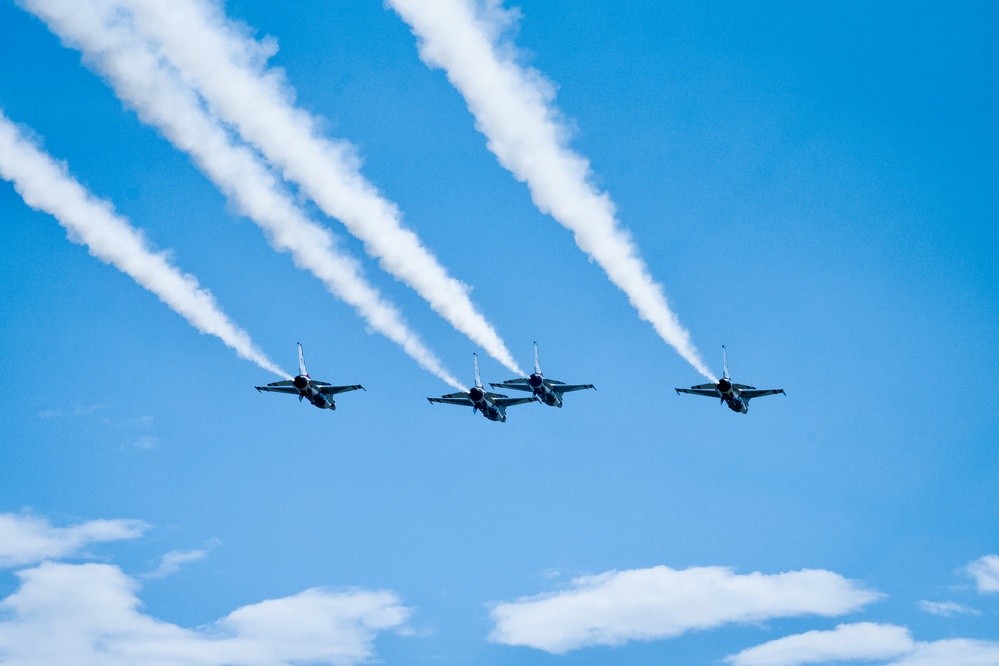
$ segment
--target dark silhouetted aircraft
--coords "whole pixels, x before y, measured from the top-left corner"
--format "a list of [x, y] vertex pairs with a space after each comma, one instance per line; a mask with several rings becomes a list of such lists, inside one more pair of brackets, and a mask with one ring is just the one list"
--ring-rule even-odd
[[595, 388], [592, 384], [570, 385], [560, 381], [545, 378], [541, 372], [539, 360], [537, 343], [534, 344], [535, 364], [535, 371], [529, 377], [509, 380], [499, 383], [491, 383], [492, 388], [497, 388], [524, 391], [531, 391], [545, 405], [562, 408], [563, 404], [563, 394], [569, 392]]
[[486, 418], [492, 421], [506, 422], [506, 408], [512, 406], [536, 401], [535, 396], [520, 398], [510, 398], [501, 394], [485, 392], [480, 378], [477, 360], [477, 356], [473, 354], [475, 373], [475, 386], [466, 392], [462, 392], [445, 395], [439, 398], [427, 398], [429, 402], [466, 406], [471, 406], [474, 412], [479, 411]]
[[284, 393], [298, 395], [300, 401], [306, 399], [317, 408], [335, 410], [336, 406], [332, 396], [344, 392], [365, 389], [360, 385], [334, 386], [328, 383], [311, 379], [306, 369], [302, 345], [298, 342], [299, 368], [299, 373], [294, 379], [281, 381], [255, 387], [258, 392], [262, 391]]
[[723, 345], [723, 378], [716, 383], [710, 383], [693, 386], [689, 389], [676, 388], [677, 393], [683, 393], [718, 398], [735, 412], [744, 414], [748, 412], [748, 404], [751, 399], [763, 396], [777, 394], [785, 394], [784, 389], [769, 389], [761, 390], [751, 386], [734, 383], [730, 380], [727, 364], [727, 353]]

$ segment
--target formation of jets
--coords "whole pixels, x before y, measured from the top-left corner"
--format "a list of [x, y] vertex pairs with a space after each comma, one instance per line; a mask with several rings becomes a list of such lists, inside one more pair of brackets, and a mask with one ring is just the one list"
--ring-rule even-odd
[[[477, 355], [473, 354], [475, 384], [466, 391], [449, 394], [436, 398], [427, 398], [428, 402], [472, 407], [473, 413], [480, 412], [487, 420], [503, 422], [507, 421], [506, 408], [517, 405], [538, 402], [548, 406], [562, 408], [564, 393], [596, 388], [591, 384], [569, 384], [544, 377], [540, 367], [537, 343], [534, 343], [534, 372], [528, 377], [511, 379], [500, 383], [489, 383], [492, 388], [530, 392], [532, 396], [512, 398], [502, 394], [485, 391], [480, 377]], [[313, 380], [307, 372], [302, 345], [298, 342], [299, 374], [292, 379], [255, 387], [258, 392], [273, 392], [298, 395], [300, 403], [304, 398], [317, 408], [336, 410], [333, 395], [365, 388], [360, 385], [335, 386], [326, 382]], [[762, 396], [785, 393], [783, 389], [760, 389], [731, 381], [727, 364], [727, 353], [723, 345], [723, 377], [716, 382], [692, 386], [688, 389], [676, 388], [676, 392], [718, 398], [734, 412], [747, 414], [749, 400]]]

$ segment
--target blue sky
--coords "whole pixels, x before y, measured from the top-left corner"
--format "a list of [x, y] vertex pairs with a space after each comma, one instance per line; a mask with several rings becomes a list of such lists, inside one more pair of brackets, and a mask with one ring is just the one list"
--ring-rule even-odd
[[[537, 339], [546, 376], [598, 386], [567, 397], [565, 409], [517, 406], [501, 424], [423, 398], [451, 392], [267, 240], [184, 154], [138, 116], [37, 18], [10, 0], [0, 0], [0, 110], [33, 132], [45, 150], [213, 294], [220, 307], [282, 369], [295, 371], [295, 341], [302, 341], [312, 377], [368, 388], [340, 397], [335, 414], [251, 388], [275, 378], [192, 326], [124, 274], [89, 255], [50, 215], [30, 209], [10, 184], [0, 181], [1, 366], [9, 388], [0, 398], [0, 513], [9, 514], [6, 536], [124, 519], [107, 538], [49, 536], [64, 545], [17, 558], [0, 553], [0, 654], [19, 664], [37, 647], [7, 641], [23, 619], [11, 598], [59, 568], [137, 596], [142, 614], [193, 632], [208, 626], [250, 637], [245, 625], [212, 625], [236, 610], [318, 589], [324, 599], [386, 604], [385, 615], [366, 615], [356, 657], [308, 657], [320, 663], [560, 663], [711, 664], [774, 640], [846, 625], [877, 624], [886, 644], [903, 628], [915, 642], [869, 657], [870, 664], [897, 663], [969, 638], [999, 664], [999, 530], [999, 422], [991, 405], [999, 315], [996, 285], [999, 79], [995, 5], [732, 3], [519, 2], [520, 20], [504, 37], [558, 89], [555, 103], [573, 133], [568, 146], [590, 161], [595, 186], [609, 194], [649, 268], [710, 368], [720, 374], [723, 343], [735, 381], [786, 389], [788, 396], [759, 399], [745, 416], [672, 389], [705, 381], [630, 306], [627, 299], [489, 151], [464, 100], [441, 70], [426, 66], [408, 24], [383, 3], [225, 3], [225, 14], [278, 43], [269, 66], [283, 68], [299, 107], [319, 118], [321, 135], [354, 144], [362, 171], [452, 275], [471, 286], [471, 299], [525, 369]], [[360, 261], [366, 275], [459, 380], [472, 382], [471, 353], [478, 351], [486, 382], [514, 376], [392, 276], [296, 185], [286, 189]], [[677, 617], [676, 630], [610, 622], [599, 645], [569, 644], [564, 653], [497, 637], [498, 609], [531, 611], [541, 594], [555, 607], [527, 622], [548, 641], [585, 626], [581, 589], [628, 616]], [[779, 574], [826, 571], [835, 590], [803, 586], [806, 611], [760, 602]], [[608, 592], [606, 572], [630, 573], [655, 592], [651, 611], [641, 611], [632, 588]], [[762, 589], [714, 587], [712, 572], [723, 581], [755, 581]], [[160, 568], [167, 553], [196, 553], [172, 570]]]

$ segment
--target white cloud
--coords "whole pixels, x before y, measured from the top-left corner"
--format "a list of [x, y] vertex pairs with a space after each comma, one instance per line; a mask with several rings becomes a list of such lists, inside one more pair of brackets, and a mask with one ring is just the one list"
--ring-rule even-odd
[[999, 555], [991, 554], [983, 557], [969, 564], [966, 569], [967, 573], [975, 579], [977, 590], [982, 593], [999, 592]]
[[495, 642], [533, 647], [553, 653], [561, 653], [591, 645], [619, 645], [631, 640], [651, 640], [677, 636], [689, 630], [713, 628], [727, 623], [760, 621], [772, 618], [813, 614], [835, 616], [854, 611], [882, 596], [835, 573], [822, 570], [804, 570], [768, 575], [757, 572], [740, 575], [725, 567], [698, 567], [681, 570], [658, 566], [652, 568], [606, 573], [573, 579], [568, 589], [497, 605], [492, 612], [495, 627], [489, 638]]
[[908, 629], [899, 626], [870, 623], [841, 624], [831, 631], [811, 631], [801, 634], [788, 636], [753, 647], [725, 659], [735, 666], [796, 666], [802, 664], [828, 663], [834, 661], [891, 659], [911, 652], [916, 647]]
[[97, 520], [66, 528], [54, 527], [45, 519], [26, 515], [9, 514], [0, 514], [0, 566], [9, 567], [34, 563], [45, 559], [71, 556], [90, 543], [124, 540], [139, 537], [148, 528], [144, 522], [133, 520]]
[[913, 640], [908, 629], [900, 626], [869, 623], [838, 625], [832, 631], [812, 631], [771, 641], [727, 657], [726, 661], [735, 666], [797, 666], [807, 664], [826, 664], [845, 661], [871, 661], [896, 666], [999, 666], [999, 643], [964, 639], [950, 639], [932, 642], [918, 642]]
[[154, 570], [143, 575], [147, 578], [161, 578], [166, 577], [178, 571], [181, 565], [186, 563], [201, 560], [207, 556], [207, 550], [194, 550], [190, 551], [172, 551], [167, 553], [162, 557], [160, 565]]
[[920, 609], [931, 614], [947, 617], [957, 614], [970, 614], [979, 615], [981, 612], [976, 609], [965, 606], [952, 601], [936, 602], [921, 600], [918, 605]]
[[353, 590], [338, 592], [315, 588], [287, 597], [244, 606], [211, 625], [191, 630], [156, 619], [141, 612], [137, 581], [113, 565], [45, 563], [36, 568], [19, 572], [21, 588], [0, 603], [4, 619], [0, 624], [0, 660], [7, 666], [81, 666], [90, 664], [104, 666], [275, 666], [305, 662], [344, 666], [371, 659], [374, 640], [380, 630], [403, 629], [411, 610], [400, 605], [396, 596], [386, 591]]
[[892, 663], [888, 666], [999, 666], [999, 643], [993, 642], [964, 639], [949, 639], [938, 641], [918, 644], [912, 653]]

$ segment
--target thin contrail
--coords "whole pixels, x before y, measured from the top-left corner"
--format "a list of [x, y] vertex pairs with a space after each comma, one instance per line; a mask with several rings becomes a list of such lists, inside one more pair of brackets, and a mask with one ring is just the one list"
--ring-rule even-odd
[[11, 182], [28, 206], [53, 215], [69, 233], [69, 239], [86, 245], [91, 254], [127, 274], [203, 333], [213, 334], [242, 357], [282, 377], [289, 378], [256, 347], [247, 333], [234, 324], [221, 310], [210, 293], [199, 286], [197, 280], [169, 263], [164, 253], [152, 252], [141, 232], [115, 213], [110, 203], [96, 198], [68, 174], [67, 168], [34, 145], [0, 110], [0, 177]]
[[214, 114], [234, 126], [244, 140], [256, 147], [290, 181], [298, 184], [326, 215], [339, 219], [352, 234], [363, 241], [366, 253], [378, 259], [381, 267], [414, 289], [440, 315], [511, 371], [523, 374], [500, 337], [470, 300], [467, 286], [451, 276], [413, 231], [403, 225], [400, 209], [386, 198], [360, 173], [360, 162], [352, 145], [345, 141], [331, 141], [319, 132], [317, 119], [293, 104], [294, 94], [280, 70], [267, 67], [266, 60], [275, 52], [273, 39], [261, 44], [247, 36], [245, 27], [228, 20], [217, 3], [203, 0], [103, 0], [116, 8], [127, 10], [139, 34], [146, 39], [177, 69], [185, 81], [201, 94]]
[[233, 143], [227, 131], [206, 111], [197, 95], [179, 80], [173, 68], [161, 61], [118, 14], [104, 3], [81, 0], [24, 0], [23, 5], [46, 22], [50, 29], [70, 45], [83, 51], [85, 61], [107, 79], [119, 98], [136, 110], [142, 120], [159, 128], [175, 147], [189, 154], [201, 170], [250, 218], [266, 231], [274, 248], [291, 253], [297, 265], [321, 279], [332, 293], [354, 308], [370, 327], [396, 343], [420, 365], [454, 387], [464, 388], [408, 326], [399, 312], [366, 281], [356, 260], [340, 251], [332, 234], [309, 218], [293, 201], [251, 149]]
[[536, 206], [573, 232], [577, 245], [603, 268], [612, 282], [624, 291], [641, 318], [651, 323], [659, 335], [700, 373], [716, 381], [674, 313], [669, 307], [661, 285], [653, 279], [629, 233], [620, 226], [611, 197], [593, 186], [589, 162], [567, 147], [567, 132], [554, 105], [554, 88], [535, 70], [517, 64], [514, 46], [501, 40], [501, 34], [515, 15], [502, 9], [500, 0], [488, 0], [484, 6], [473, 0], [387, 0], [390, 5], [411, 28], [420, 41], [420, 56], [428, 66], [440, 67], [463, 97], [475, 118], [477, 129], [486, 136], [488, 148], [517, 179], [527, 183]]

